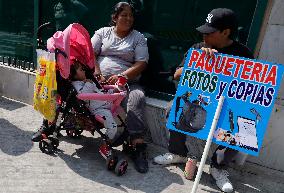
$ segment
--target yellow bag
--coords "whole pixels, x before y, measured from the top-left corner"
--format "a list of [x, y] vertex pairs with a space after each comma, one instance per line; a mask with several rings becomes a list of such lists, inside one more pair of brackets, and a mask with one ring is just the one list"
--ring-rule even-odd
[[55, 54], [43, 50], [37, 49], [37, 64], [38, 68], [36, 73], [36, 77], [34, 87], [34, 96], [33, 101], [34, 105], [34, 109], [40, 112], [44, 117], [46, 119], [51, 122], [54, 121], [56, 113], [56, 100], [57, 90], [56, 73], [56, 69]]

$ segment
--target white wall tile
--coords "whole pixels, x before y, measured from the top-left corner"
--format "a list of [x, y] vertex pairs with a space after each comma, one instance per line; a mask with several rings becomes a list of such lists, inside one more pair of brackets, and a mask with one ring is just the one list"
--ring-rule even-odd
[[274, 0], [274, 4], [272, 9], [271, 12], [269, 22], [269, 24], [284, 25], [284, 0]]

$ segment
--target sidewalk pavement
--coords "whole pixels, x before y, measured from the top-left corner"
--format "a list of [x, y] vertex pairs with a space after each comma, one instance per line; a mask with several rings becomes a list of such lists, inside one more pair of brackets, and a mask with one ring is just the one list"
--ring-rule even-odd
[[[48, 155], [41, 153], [37, 143], [33, 144], [30, 139], [34, 131], [40, 126], [42, 119], [41, 115], [33, 110], [31, 106], [0, 96], [0, 193], [85, 193], [98, 192], [102, 193], [137, 192], [156, 193], [161, 192], [165, 193], [170, 192], [186, 193], [190, 192], [194, 182], [184, 179], [182, 171], [184, 165], [162, 166], [152, 164], [152, 158], [167, 151], [150, 143], [148, 148], [150, 166], [148, 174], [141, 174], [135, 171], [131, 160], [126, 174], [122, 177], [118, 177], [114, 174], [106, 170], [104, 161], [98, 152], [99, 139], [98, 135], [92, 136], [87, 132], [83, 132], [83, 136], [79, 139], [71, 139], [67, 137], [63, 137], [59, 146], [60, 152], [53, 156]], [[231, 180], [237, 193], [284, 193], [284, 172], [281, 172], [261, 167], [251, 163], [247, 163], [241, 168], [230, 168], [229, 171]], [[208, 172], [208, 165], [206, 165], [198, 190], [199, 193], [213, 193], [220, 192]]]

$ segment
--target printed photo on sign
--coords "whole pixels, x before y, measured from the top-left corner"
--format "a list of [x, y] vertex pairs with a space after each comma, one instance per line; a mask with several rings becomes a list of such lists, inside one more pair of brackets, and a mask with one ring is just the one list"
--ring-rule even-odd
[[208, 136], [217, 107], [218, 101], [222, 95], [225, 99], [216, 129], [214, 132], [213, 142], [240, 151], [257, 156], [260, 150], [269, 119], [279, 87], [281, 83], [283, 72], [283, 66], [279, 64], [274, 64], [264, 61], [254, 60], [217, 53], [212, 56], [208, 56], [200, 50], [190, 49], [187, 56], [183, 71], [173, 103], [167, 124], [167, 128], [173, 130], [195, 137], [206, 140]]

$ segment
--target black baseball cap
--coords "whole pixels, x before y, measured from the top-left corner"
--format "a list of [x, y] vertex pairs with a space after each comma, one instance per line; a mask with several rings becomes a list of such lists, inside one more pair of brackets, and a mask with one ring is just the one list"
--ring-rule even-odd
[[233, 31], [234, 31], [237, 29], [238, 25], [237, 18], [235, 14], [231, 9], [223, 8], [218, 8], [214, 9], [207, 15], [206, 22], [205, 24], [195, 29], [201, 33], [206, 34], [212, 33], [219, 30], [230, 29]]

